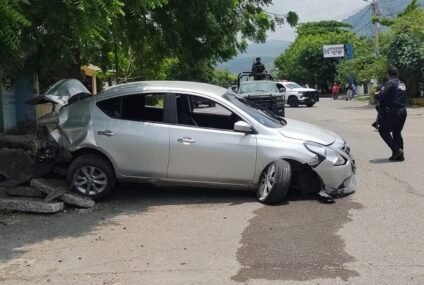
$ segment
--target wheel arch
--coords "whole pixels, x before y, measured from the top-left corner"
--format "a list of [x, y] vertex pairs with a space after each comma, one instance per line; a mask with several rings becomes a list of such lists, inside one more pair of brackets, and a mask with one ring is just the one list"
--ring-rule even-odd
[[102, 151], [98, 149], [90, 147], [84, 147], [76, 150], [71, 153], [72, 157], [72, 161], [73, 160], [83, 155], [87, 155], [91, 154], [94, 155], [98, 155], [102, 157], [109, 163], [113, 170], [116, 178], [118, 173], [117, 170], [118, 169], [117, 167], [111, 158]]

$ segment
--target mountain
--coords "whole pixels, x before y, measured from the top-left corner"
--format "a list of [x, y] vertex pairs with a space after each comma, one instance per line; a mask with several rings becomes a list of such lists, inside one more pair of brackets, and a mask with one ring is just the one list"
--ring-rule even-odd
[[217, 68], [221, 68], [228, 69], [229, 71], [237, 74], [244, 71], [250, 71], [252, 64], [256, 57], [261, 57], [263, 63], [266, 67], [268, 71], [272, 69], [274, 60], [292, 43], [288, 41], [278, 40], [272, 40], [262, 44], [250, 44], [245, 53], [241, 53], [233, 59], [227, 62], [222, 63], [217, 65]]
[[[373, 26], [371, 21], [372, 13], [372, 9], [370, 4], [353, 15], [345, 19], [344, 22], [350, 23], [353, 27], [353, 31], [359, 35], [365, 36], [369, 37], [373, 35]], [[378, 6], [382, 16], [387, 17], [396, 17], [396, 15], [403, 11], [407, 5], [412, 1], [410, 0], [378, 0]], [[419, 0], [420, 5], [424, 5], [424, 0]], [[383, 30], [385, 29], [383, 26]]]

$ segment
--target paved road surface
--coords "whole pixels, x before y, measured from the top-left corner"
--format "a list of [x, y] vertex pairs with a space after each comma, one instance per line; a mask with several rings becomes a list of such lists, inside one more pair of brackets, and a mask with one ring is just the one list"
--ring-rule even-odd
[[7, 284], [291, 284], [424, 284], [424, 172], [423, 168], [424, 122], [424, 109], [410, 109], [405, 131], [406, 162], [400, 163], [387, 163], [390, 152], [370, 125], [375, 117], [374, 109], [362, 103], [322, 99], [314, 108], [287, 108], [286, 113], [289, 118], [301, 119], [335, 131], [345, 137], [350, 143], [358, 165], [358, 191], [354, 195], [339, 200], [333, 205], [320, 204], [311, 197], [290, 196], [286, 204], [275, 206], [265, 206], [257, 202], [251, 193], [240, 192], [208, 191], [196, 189], [154, 189], [137, 185], [122, 186], [108, 201], [99, 204], [95, 210], [70, 211], [51, 216], [17, 214], [0, 216], [0, 284]]

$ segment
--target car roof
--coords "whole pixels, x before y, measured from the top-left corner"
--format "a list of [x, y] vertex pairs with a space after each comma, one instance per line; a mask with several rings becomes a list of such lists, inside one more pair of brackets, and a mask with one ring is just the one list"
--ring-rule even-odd
[[130, 94], [152, 92], [167, 92], [176, 93], [180, 92], [187, 93], [198, 93], [208, 95], [214, 97], [222, 97], [229, 90], [215, 85], [209, 84], [196, 82], [186, 81], [161, 81], [141, 81], [121, 84], [113, 86], [104, 91], [96, 96], [105, 97], [111, 97], [120, 94]]

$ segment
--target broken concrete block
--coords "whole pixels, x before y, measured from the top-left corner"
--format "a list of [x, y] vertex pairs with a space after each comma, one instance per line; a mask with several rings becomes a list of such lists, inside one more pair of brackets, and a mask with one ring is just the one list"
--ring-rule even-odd
[[36, 178], [31, 180], [31, 186], [40, 191], [47, 194], [54, 193], [56, 193], [58, 188], [61, 188], [62, 190], [66, 189], [65, 192], [67, 191], [69, 187], [67, 185], [65, 180], [49, 179], [40, 178]]
[[62, 197], [66, 192], [67, 194], [67, 189], [62, 187], [60, 187], [53, 190], [55, 191], [50, 193], [45, 197], [44, 202], [49, 202]]
[[45, 203], [40, 199], [34, 198], [12, 197], [6, 197], [0, 199], [0, 210], [22, 211], [23, 212], [46, 213], [53, 213], [58, 212], [64, 209], [64, 202]]
[[59, 199], [67, 204], [68, 204], [83, 208], [91, 208], [95, 206], [95, 202], [90, 198], [77, 193], [71, 193], [66, 193]]
[[10, 178], [4, 181], [0, 182], [0, 187], [4, 187], [11, 188], [24, 184], [28, 182], [32, 179], [42, 177], [50, 173], [53, 164], [36, 163], [32, 161], [27, 164], [27, 165], [20, 169], [18, 173], [15, 173], [15, 176], [10, 176]]
[[34, 140], [36, 140], [36, 135], [0, 135], [0, 148], [22, 149], [27, 150], [32, 150]]
[[18, 177], [23, 171], [32, 161], [28, 152], [20, 149], [14, 149], [2, 148], [0, 151], [0, 175], [6, 179], [14, 177]]
[[38, 198], [45, 196], [42, 192], [38, 190], [31, 187], [23, 186], [19, 186], [21, 187], [9, 188], [7, 190], [7, 194], [10, 196], [33, 197]]

